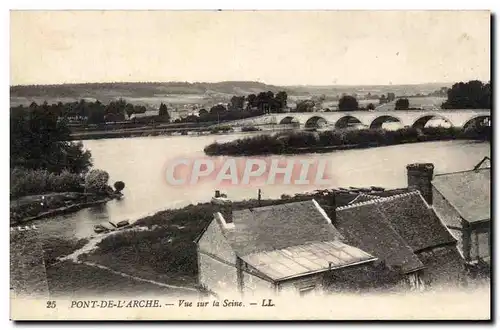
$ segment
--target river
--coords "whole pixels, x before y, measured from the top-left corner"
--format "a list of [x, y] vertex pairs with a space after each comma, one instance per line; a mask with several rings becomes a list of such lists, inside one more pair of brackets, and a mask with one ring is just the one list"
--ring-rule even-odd
[[[191, 203], [209, 201], [217, 187], [213, 181], [195, 186], [173, 186], [168, 184], [165, 178], [165, 167], [172, 159], [205, 157], [203, 147], [215, 141], [228, 141], [243, 136], [239, 134], [226, 135], [157, 137], [92, 140], [84, 141], [84, 146], [92, 152], [94, 167], [106, 170], [110, 175], [110, 183], [120, 180], [125, 182], [124, 199], [112, 201], [102, 206], [85, 209], [76, 213], [39, 220], [34, 223], [44, 237], [75, 238], [87, 238], [93, 235], [93, 225], [107, 220], [118, 221], [128, 219], [132, 221], [164, 209], [182, 207]], [[327, 160], [332, 181], [331, 187], [356, 187], [379, 186], [387, 188], [398, 188], [406, 186], [406, 165], [415, 162], [429, 162], [435, 164], [435, 173], [441, 173], [471, 169], [475, 165], [485, 156], [490, 156], [490, 144], [486, 142], [462, 141], [440, 141], [373, 148], [338, 151], [322, 154], [315, 154], [283, 157], [294, 160], [305, 157], [313, 157]], [[290, 194], [315, 190], [313, 186], [288, 185], [278, 185], [254, 186], [238, 186], [226, 187], [222, 189], [231, 199], [238, 200], [257, 197], [257, 189], [262, 188], [262, 198], [279, 198], [283, 193]]]

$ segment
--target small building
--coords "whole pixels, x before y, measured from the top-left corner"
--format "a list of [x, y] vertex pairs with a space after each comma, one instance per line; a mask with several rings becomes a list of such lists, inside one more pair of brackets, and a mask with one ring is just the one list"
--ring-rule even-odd
[[159, 116], [159, 110], [148, 110], [143, 113], [134, 113], [128, 117], [128, 120], [153, 120], [157, 117]]
[[331, 220], [321, 206], [314, 200], [233, 211], [231, 203], [220, 205], [220, 211], [214, 214], [214, 219], [196, 241], [197, 247], [199, 278], [199, 284], [215, 293], [230, 292], [238, 292], [244, 295], [262, 291], [281, 294], [287, 292], [303, 295], [319, 291], [331, 284], [332, 273], [350, 282], [353, 274], [364, 274], [366, 266], [374, 262], [376, 258], [360, 249], [342, 242], [342, 237], [332, 224]]
[[457, 240], [459, 249], [467, 262], [472, 263], [483, 261], [489, 264], [491, 253], [491, 197], [490, 193], [491, 179], [491, 168], [488, 163], [490, 158], [486, 158], [473, 169], [457, 172], [437, 174], [433, 176], [433, 164], [417, 164], [411, 169], [413, 178], [408, 178], [412, 185], [423, 192], [423, 194]]

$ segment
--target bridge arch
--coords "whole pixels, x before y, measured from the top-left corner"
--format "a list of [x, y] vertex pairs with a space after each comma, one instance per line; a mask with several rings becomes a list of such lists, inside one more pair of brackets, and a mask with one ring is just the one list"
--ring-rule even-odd
[[335, 128], [338, 129], [343, 129], [348, 127], [352, 125], [361, 124], [363, 123], [356, 117], [350, 115], [346, 115], [338, 119], [335, 123]]
[[413, 128], [423, 128], [428, 124], [430, 120], [439, 119], [440, 119], [446, 122], [452, 127], [454, 126], [450, 119], [438, 114], [427, 114], [423, 116], [422, 116], [415, 120], [413, 124], [412, 125]]
[[397, 122], [401, 124], [401, 126], [403, 126], [403, 122], [400, 118], [390, 115], [383, 115], [378, 117], [377, 117], [371, 122], [370, 127], [372, 129], [377, 129], [382, 128], [383, 124], [386, 123], [395, 123]]
[[318, 116], [313, 116], [307, 120], [305, 124], [305, 127], [308, 128], [316, 128], [324, 126], [329, 123], [328, 122], [324, 117]]
[[466, 130], [475, 128], [481, 126], [490, 126], [491, 124], [491, 115], [480, 115], [472, 118], [466, 121], [463, 126], [463, 130], [466, 131]]
[[298, 118], [291, 116], [286, 116], [279, 122], [280, 126], [282, 124], [292, 124], [299, 123], [299, 122]]

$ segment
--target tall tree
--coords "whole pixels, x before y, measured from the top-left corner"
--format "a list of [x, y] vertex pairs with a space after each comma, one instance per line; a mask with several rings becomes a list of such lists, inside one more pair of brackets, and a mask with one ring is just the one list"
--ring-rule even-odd
[[166, 122], [170, 122], [170, 116], [166, 105], [162, 102], [160, 105], [159, 110], [159, 114], [158, 114], [161, 121]]
[[276, 94], [275, 98], [277, 102], [278, 108], [278, 112], [283, 112], [284, 110], [287, 106], [287, 98], [288, 96], [286, 92], [285, 91], [281, 91]]

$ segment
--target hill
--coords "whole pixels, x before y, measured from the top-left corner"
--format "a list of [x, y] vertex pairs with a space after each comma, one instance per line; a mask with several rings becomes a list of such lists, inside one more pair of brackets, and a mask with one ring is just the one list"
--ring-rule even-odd
[[306, 98], [323, 95], [328, 99], [335, 98], [344, 93], [351, 94], [365, 95], [369, 93], [373, 95], [379, 95], [392, 92], [398, 95], [414, 95], [418, 93], [426, 94], [449, 84], [394, 85], [378, 86], [343, 86], [339, 85], [325, 86], [278, 86], [252, 81], [225, 81], [216, 83], [200, 82], [127, 82], [105, 83], [66, 84], [56, 85], [38, 85], [10, 86], [10, 98], [12, 107], [19, 104], [28, 105], [32, 102], [42, 103], [70, 102], [82, 99], [97, 99], [104, 103], [108, 103], [113, 100], [123, 98], [132, 103], [139, 104], [148, 104], [156, 106], [163, 102], [173, 104], [212, 104], [218, 102], [227, 102], [234, 95], [245, 95], [268, 91], [278, 92], [283, 90], [287, 92], [291, 100]]

